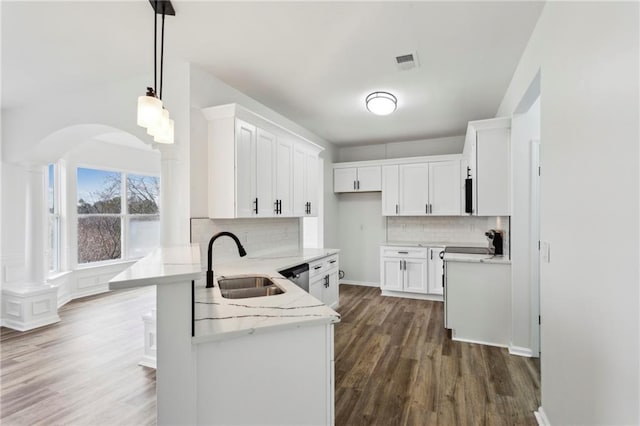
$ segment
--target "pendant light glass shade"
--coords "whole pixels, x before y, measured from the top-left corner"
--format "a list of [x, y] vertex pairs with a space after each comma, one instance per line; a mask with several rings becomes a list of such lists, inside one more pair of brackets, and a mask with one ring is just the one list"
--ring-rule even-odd
[[163, 105], [161, 100], [155, 97], [155, 95], [152, 89], [148, 88], [148, 91], [146, 95], [138, 97], [137, 112], [137, 125], [147, 128], [155, 125], [160, 120], [163, 109]]
[[155, 122], [147, 128], [147, 134], [148, 134], [155, 138], [161, 136], [164, 125], [164, 122], [169, 119], [169, 115], [168, 110], [163, 108], [160, 115], [159, 120]]
[[168, 144], [172, 144], [174, 141], [174, 120], [170, 119], [168, 111], [166, 108], [163, 112], [163, 116], [157, 134], [154, 135], [154, 141], [158, 143]]
[[386, 92], [374, 92], [367, 96], [366, 101], [366, 106], [369, 111], [377, 115], [386, 115], [390, 114], [396, 110], [397, 104], [397, 98], [390, 93]]

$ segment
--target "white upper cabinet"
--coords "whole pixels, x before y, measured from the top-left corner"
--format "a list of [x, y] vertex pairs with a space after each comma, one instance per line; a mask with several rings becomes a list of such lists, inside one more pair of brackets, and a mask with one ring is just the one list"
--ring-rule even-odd
[[236, 104], [231, 104], [202, 109], [208, 123], [208, 209], [210, 218], [279, 217], [308, 216], [312, 210], [317, 213], [318, 195], [317, 159], [321, 148], [290, 131]]
[[429, 178], [429, 163], [419, 163], [417, 164], [411, 164], [401, 165], [399, 171], [400, 175], [399, 180], [400, 185], [399, 194], [400, 214], [416, 216], [428, 214], [429, 194], [428, 178]]
[[237, 195], [236, 204], [236, 209], [237, 217], [251, 217], [253, 214], [253, 204], [256, 191], [256, 127], [248, 123], [241, 120], [236, 120], [235, 132], [236, 136], [236, 154], [235, 152], [237, 176], [238, 176], [236, 189]]
[[317, 195], [318, 175], [319, 171], [318, 166], [319, 159], [317, 154], [306, 150], [303, 146], [299, 146], [294, 147], [293, 160], [293, 215], [297, 217], [313, 216], [317, 216]]
[[318, 216], [318, 211], [319, 198], [318, 193], [320, 167], [320, 160], [316, 152], [307, 152], [305, 156], [304, 176], [305, 188], [303, 200], [305, 207], [305, 216]]
[[461, 192], [460, 161], [443, 161], [441, 162], [434, 162], [429, 164], [429, 213], [435, 215], [459, 215], [461, 212]]
[[381, 166], [366, 166], [362, 167], [356, 167], [334, 168], [334, 192], [364, 192], [381, 191], [382, 187], [381, 172]]
[[493, 119], [470, 122], [468, 128], [465, 142], [464, 157], [469, 170], [472, 181], [472, 214], [479, 216], [509, 216], [511, 212], [511, 199], [510, 195], [511, 187], [510, 136], [510, 119], [506, 118]]
[[399, 165], [386, 165], [382, 167], [382, 216], [390, 216], [399, 214]]
[[276, 143], [275, 162], [274, 161], [275, 169], [274, 197], [273, 210], [275, 216], [284, 217], [289, 217], [293, 216], [293, 184], [292, 180], [293, 172], [293, 144], [288, 140], [284, 138], [278, 138]]
[[412, 216], [437, 215], [461, 215], [460, 160], [452, 160], [394, 165], [385, 165], [382, 169], [382, 215], [387, 216], [401, 215]]
[[274, 155], [276, 143], [276, 139], [274, 135], [262, 129], [258, 129], [257, 134], [257, 140], [255, 168], [256, 170], [256, 193], [253, 201], [254, 215], [257, 217], [273, 217], [274, 211], [270, 202], [274, 198], [273, 194], [274, 186]]

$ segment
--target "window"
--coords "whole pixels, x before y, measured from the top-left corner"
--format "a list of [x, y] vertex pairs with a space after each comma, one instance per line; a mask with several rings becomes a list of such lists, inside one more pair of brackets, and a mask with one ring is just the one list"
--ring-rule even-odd
[[60, 242], [60, 220], [58, 191], [57, 167], [53, 164], [48, 164], [46, 178], [47, 186], [47, 193], [48, 241], [48, 267], [50, 274], [59, 271], [60, 267], [60, 258], [59, 254]]
[[[132, 259], [144, 256], [159, 244], [159, 177], [129, 174], [119, 172], [85, 168], [77, 168], [78, 254], [78, 264], [123, 259]], [[126, 203], [122, 203], [122, 194], [126, 195]]]

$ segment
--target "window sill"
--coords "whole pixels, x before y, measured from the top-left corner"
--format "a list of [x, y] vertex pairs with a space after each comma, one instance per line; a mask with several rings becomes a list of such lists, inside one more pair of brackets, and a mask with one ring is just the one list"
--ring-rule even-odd
[[72, 271], [59, 271], [51, 273], [46, 277], [47, 282], [48, 281], [55, 281], [65, 277], [72, 274]]
[[113, 266], [132, 264], [136, 262], [142, 258], [137, 259], [121, 260], [114, 261], [98, 262], [89, 263], [87, 264], [77, 265], [75, 270], [88, 270]]

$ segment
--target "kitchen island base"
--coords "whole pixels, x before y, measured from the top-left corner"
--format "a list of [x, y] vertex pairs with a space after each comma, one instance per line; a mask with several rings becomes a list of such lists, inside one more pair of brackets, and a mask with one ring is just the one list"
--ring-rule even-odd
[[326, 425], [333, 424], [334, 396], [333, 324], [319, 324], [239, 337], [217, 341], [204, 342], [197, 345], [197, 424], [218, 425], [240, 424], [245, 425], [299, 425], [303, 424]]

